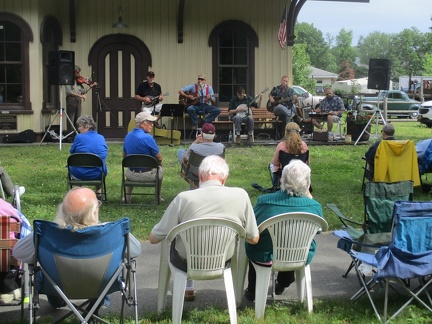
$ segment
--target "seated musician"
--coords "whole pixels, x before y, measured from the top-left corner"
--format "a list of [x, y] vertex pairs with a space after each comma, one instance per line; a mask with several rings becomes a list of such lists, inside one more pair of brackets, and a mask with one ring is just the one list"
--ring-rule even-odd
[[267, 109], [275, 114], [275, 116], [280, 116], [284, 119], [285, 124], [291, 121], [295, 121], [296, 117], [296, 108], [294, 104], [297, 100], [297, 96], [292, 88], [288, 86], [289, 78], [288, 76], [283, 76], [281, 80], [281, 85], [275, 86], [272, 90], [269, 96], [269, 100], [267, 104]]
[[[235, 142], [239, 145], [241, 141], [240, 138], [241, 128], [241, 124], [245, 122], [248, 134], [248, 144], [251, 144], [253, 142], [254, 120], [252, 116], [252, 111], [250, 107], [258, 108], [259, 106], [257, 102], [250, 96], [246, 95], [245, 90], [242, 86], [237, 88], [236, 95], [232, 97], [229, 104], [228, 111], [229, 115], [235, 115], [232, 117], [235, 127], [235, 136], [236, 134]], [[262, 96], [260, 93], [259, 97], [261, 103]]]
[[[326, 117], [328, 133], [332, 133], [333, 123], [338, 121], [342, 114], [345, 109], [344, 103], [341, 98], [335, 95], [331, 87], [329, 86], [324, 89], [325, 98], [320, 102], [319, 107], [314, 112], [328, 114]], [[319, 123], [320, 119], [316, 118], [312, 118], [313, 125], [319, 129], [323, 129], [323, 126]]]
[[158, 122], [161, 117], [160, 113], [164, 96], [162, 93], [161, 87], [158, 83], [154, 82], [155, 77], [155, 73], [152, 71], [148, 71], [146, 75], [146, 81], [140, 83], [136, 90], [135, 95], [135, 99], [141, 102], [142, 106], [140, 111], [145, 111], [153, 115], [157, 115], [157, 119], [155, 122], [155, 126], [158, 127]]
[[204, 114], [204, 123], [210, 123], [215, 120], [221, 111], [218, 107], [214, 106], [216, 102], [215, 96], [213, 89], [210, 85], [206, 84], [206, 77], [203, 73], [198, 76], [198, 82], [196, 83], [185, 86], [178, 91], [181, 97], [180, 102], [184, 103], [187, 107], [186, 110], [190, 117], [191, 121], [193, 125], [192, 129], [196, 129], [198, 124], [197, 114]]

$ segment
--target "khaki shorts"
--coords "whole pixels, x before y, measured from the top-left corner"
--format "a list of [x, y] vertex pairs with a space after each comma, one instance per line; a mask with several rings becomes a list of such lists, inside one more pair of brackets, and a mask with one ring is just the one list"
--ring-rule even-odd
[[[153, 169], [149, 171], [145, 172], [136, 172], [132, 171], [128, 168], [125, 173], [126, 173], [126, 178], [131, 181], [142, 182], [154, 182], [156, 177], [156, 169]], [[159, 179], [160, 181], [163, 177], [163, 168], [159, 166]]]

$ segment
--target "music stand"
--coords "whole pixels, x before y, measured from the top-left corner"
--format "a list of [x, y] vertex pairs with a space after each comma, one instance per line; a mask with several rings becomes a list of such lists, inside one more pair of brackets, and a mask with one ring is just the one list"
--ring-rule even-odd
[[[184, 105], [180, 104], [163, 104], [161, 108], [160, 115], [161, 117], [168, 116], [171, 118], [171, 144], [169, 145], [173, 145], [173, 121], [175, 117], [183, 117], [184, 111]], [[184, 133], [185, 135], [185, 122], [183, 118]]]

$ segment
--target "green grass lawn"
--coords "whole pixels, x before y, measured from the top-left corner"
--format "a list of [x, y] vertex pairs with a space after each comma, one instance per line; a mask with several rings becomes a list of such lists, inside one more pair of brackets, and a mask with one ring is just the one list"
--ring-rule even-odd
[[[29, 146], [1, 146], [1, 166], [5, 167], [14, 182], [26, 187], [26, 192], [22, 199], [22, 211], [30, 220], [39, 219], [53, 220], [58, 205], [67, 191], [66, 182], [66, 160], [69, 154], [70, 144], [63, 144], [63, 148], [60, 152], [58, 144]], [[324, 206], [328, 203], [336, 203], [346, 215], [359, 221], [363, 220], [363, 200], [361, 190], [364, 163], [361, 158], [370, 145], [309, 145], [312, 174], [313, 197], [323, 205], [324, 215], [331, 229], [340, 228], [340, 221]], [[101, 221], [113, 220], [126, 216], [130, 218], [134, 235], [142, 240], [146, 240], [151, 229], [160, 219], [171, 200], [180, 192], [188, 189], [188, 184], [178, 176], [180, 167], [176, 159], [176, 153], [179, 147], [162, 146], [164, 177], [162, 189], [163, 202], [158, 206], [120, 206], [122, 144], [109, 143], [107, 189], [109, 201], [101, 207], [100, 216]], [[375, 320], [371, 307], [364, 301], [354, 303], [344, 300], [315, 300], [314, 315], [308, 315], [305, 310], [289, 304], [288, 311], [285, 303], [275, 304], [266, 310], [266, 322], [271, 323], [369, 323]], [[264, 187], [271, 187], [267, 165], [271, 160], [275, 149], [274, 145], [255, 145], [251, 148], [245, 147], [226, 147], [226, 159], [230, 167], [230, 175], [226, 185], [242, 187], [249, 193], [253, 205], [260, 193], [251, 187], [251, 183], [256, 182]], [[411, 139], [416, 142], [431, 137], [431, 130], [413, 122], [395, 122], [396, 134], [397, 139]], [[226, 310], [209, 309], [185, 312], [184, 319], [190, 323], [224, 323], [228, 318]], [[412, 306], [396, 322], [431, 322], [432, 318], [418, 308]], [[247, 308], [239, 311], [239, 323], [256, 323], [252, 309]], [[143, 323], [158, 322], [169, 323], [170, 314], [160, 317], [153, 314], [143, 319]], [[430, 200], [430, 195], [424, 194], [417, 188], [414, 195], [415, 200]]]

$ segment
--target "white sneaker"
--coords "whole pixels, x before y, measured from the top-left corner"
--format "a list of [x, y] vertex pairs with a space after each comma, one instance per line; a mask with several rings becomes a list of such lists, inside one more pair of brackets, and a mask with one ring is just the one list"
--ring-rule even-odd
[[21, 196], [25, 193], [25, 187], [24, 186], [20, 186], [18, 189], [20, 197]]
[[20, 288], [19, 288], [9, 293], [4, 294], [0, 294], [0, 305], [6, 305], [13, 302], [20, 301], [21, 297], [21, 292]]

